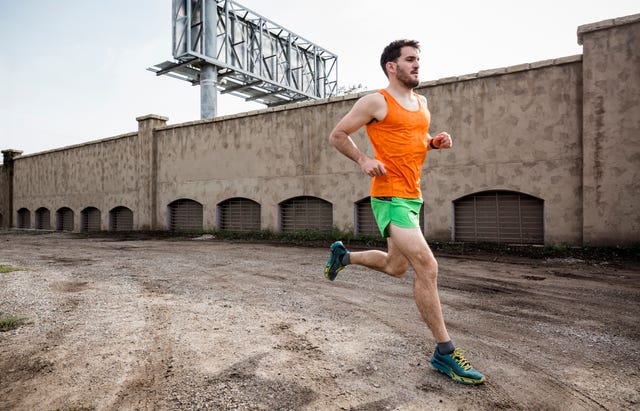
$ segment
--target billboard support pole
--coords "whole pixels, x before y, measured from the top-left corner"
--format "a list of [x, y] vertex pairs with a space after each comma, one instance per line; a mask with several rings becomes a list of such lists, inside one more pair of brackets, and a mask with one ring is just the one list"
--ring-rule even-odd
[[[201, 110], [201, 119], [215, 118], [217, 110], [217, 71], [214, 65], [204, 62], [201, 67], [200, 78]], [[216, 40], [217, 28], [217, 6], [215, 0], [204, 0], [203, 8], [204, 8], [203, 28], [204, 38], [204, 49], [205, 55], [215, 56], [217, 48]]]

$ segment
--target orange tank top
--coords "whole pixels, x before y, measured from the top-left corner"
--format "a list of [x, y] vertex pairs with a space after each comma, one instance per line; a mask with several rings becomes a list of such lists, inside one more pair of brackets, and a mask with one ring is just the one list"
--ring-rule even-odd
[[430, 113], [420, 97], [416, 94], [419, 106], [415, 111], [408, 110], [401, 105], [385, 90], [378, 90], [385, 98], [387, 105], [387, 113], [383, 120], [366, 125], [366, 130], [375, 152], [375, 157], [385, 165], [386, 175], [372, 178], [371, 191], [371, 197], [386, 197], [421, 198], [420, 181], [421, 172], [428, 148], [428, 133], [430, 122]]

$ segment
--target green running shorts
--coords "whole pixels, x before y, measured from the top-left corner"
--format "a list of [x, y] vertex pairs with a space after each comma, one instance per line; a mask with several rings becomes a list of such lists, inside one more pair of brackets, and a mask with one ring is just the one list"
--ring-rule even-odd
[[390, 237], [388, 227], [390, 223], [403, 228], [419, 228], [421, 207], [423, 203], [423, 198], [417, 198], [413, 199], [393, 197], [371, 197], [371, 205], [379, 230], [384, 238]]

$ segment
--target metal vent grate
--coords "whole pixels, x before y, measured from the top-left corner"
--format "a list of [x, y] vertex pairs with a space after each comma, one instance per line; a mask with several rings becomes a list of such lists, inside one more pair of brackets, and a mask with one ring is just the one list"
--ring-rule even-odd
[[51, 230], [50, 215], [50, 211], [46, 208], [43, 207], [36, 210], [35, 217], [35, 228], [38, 230]]
[[331, 232], [333, 228], [333, 211], [331, 203], [318, 198], [307, 196], [303, 196], [287, 200], [280, 204], [280, 224], [282, 232], [312, 231]]
[[17, 215], [17, 223], [16, 227], [19, 229], [26, 229], [31, 228], [31, 214], [29, 210], [25, 208], [22, 208], [18, 210]]
[[93, 207], [88, 207], [81, 211], [81, 232], [93, 232], [101, 230], [101, 213], [97, 208]]
[[109, 231], [129, 231], [133, 230], [133, 212], [128, 208], [123, 206], [119, 206], [111, 210], [109, 214]]
[[454, 201], [454, 216], [455, 222], [454, 233], [455, 241], [486, 242], [526, 244], [540, 244], [544, 243], [543, 200], [522, 193], [503, 191], [490, 191], [467, 196]]
[[219, 223], [218, 225], [221, 230], [238, 231], [259, 231], [261, 228], [261, 208], [258, 203], [246, 198], [233, 198], [221, 202], [218, 207]]
[[173, 231], [178, 230], [202, 230], [203, 226], [203, 206], [198, 202], [188, 199], [180, 199], [169, 204], [169, 229]]
[[74, 215], [73, 211], [69, 208], [60, 208], [56, 213], [56, 220], [57, 218], [56, 230], [61, 231], [74, 231]]

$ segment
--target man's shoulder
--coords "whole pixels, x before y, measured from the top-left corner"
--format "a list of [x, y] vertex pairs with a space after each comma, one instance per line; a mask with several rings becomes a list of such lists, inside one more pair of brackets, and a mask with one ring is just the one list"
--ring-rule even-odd
[[383, 94], [378, 90], [373, 92], [372, 92], [363, 96], [359, 99], [359, 103], [364, 106], [373, 107], [377, 107], [386, 106], [386, 100]]
[[387, 102], [385, 97], [379, 90], [366, 95], [360, 98], [354, 107], [355, 110], [365, 116], [370, 120], [374, 120], [379, 121], [385, 117], [387, 112]]
[[371, 93], [366, 94], [359, 99], [376, 100], [383, 99], [384, 101], [384, 95], [382, 94], [382, 90], [377, 90], [373, 91], [369, 92]]

